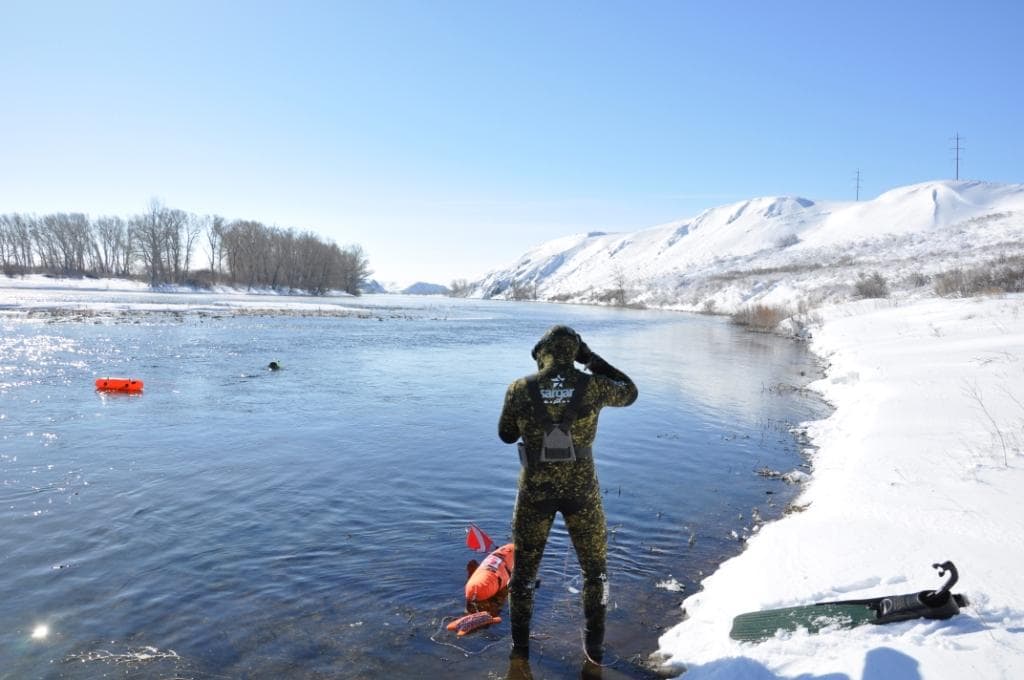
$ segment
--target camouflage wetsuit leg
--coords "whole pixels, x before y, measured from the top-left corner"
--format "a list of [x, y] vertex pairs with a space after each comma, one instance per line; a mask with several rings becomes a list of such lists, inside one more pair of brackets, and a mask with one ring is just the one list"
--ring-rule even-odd
[[513, 644], [522, 648], [528, 645], [534, 597], [534, 584], [549, 532], [556, 513], [561, 511], [583, 573], [583, 605], [588, 637], [603, 639], [607, 594], [606, 557], [606, 523], [597, 481], [584, 495], [571, 498], [533, 500], [522, 489], [516, 503], [513, 521], [513, 535], [516, 547], [516, 564], [510, 587], [510, 620]]
[[604, 637], [606, 607], [609, 595], [609, 588], [606, 569], [607, 554], [606, 531], [606, 522], [599, 488], [595, 485], [592, 496], [579, 502], [578, 509], [562, 509], [563, 516], [580, 564], [583, 578], [582, 595], [587, 637], [586, 648], [591, 648], [595, 642], [599, 646]]

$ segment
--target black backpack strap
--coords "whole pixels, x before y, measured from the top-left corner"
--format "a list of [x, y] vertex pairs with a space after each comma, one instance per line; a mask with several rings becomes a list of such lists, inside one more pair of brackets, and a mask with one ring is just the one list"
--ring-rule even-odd
[[561, 421], [563, 425], [570, 425], [577, 419], [579, 410], [585, 395], [586, 390], [589, 384], [591, 377], [586, 374], [581, 374], [575, 387], [573, 395], [566, 409], [563, 413]]
[[535, 417], [542, 423], [546, 430], [550, 431], [554, 425], [554, 423], [549, 414], [540, 391], [539, 385], [538, 376], [534, 375], [526, 379], [526, 383], [527, 391], [533, 406]]

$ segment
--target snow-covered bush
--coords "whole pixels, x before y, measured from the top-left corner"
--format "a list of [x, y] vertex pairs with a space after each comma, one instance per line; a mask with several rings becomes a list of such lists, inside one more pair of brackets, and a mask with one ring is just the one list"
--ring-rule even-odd
[[795, 245], [800, 242], [800, 238], [795, 234], [791, 234], [780, 238], [775, 243], [775, 247], [779, 249], [784, 249]]
[[1016, 260], [997, 260], [985, 266], [968, 269], [956, 268], [936, 275], [934, 286], [935, 293], [944, 297], [971, 297], [976, 295], [1024, 291], [1024, 261]]
[[862, 298], [885, 298], [889, 296], [889, 290], [888, 283], [884, 277], [878, 272], [874, 272], [868, 275], [861, 273], [858, 279], [854, 286], [856, 296]]

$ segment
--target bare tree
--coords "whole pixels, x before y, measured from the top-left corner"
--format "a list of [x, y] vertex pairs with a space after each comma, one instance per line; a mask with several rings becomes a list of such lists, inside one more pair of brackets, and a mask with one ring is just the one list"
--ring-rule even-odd
[[471, 290], [471, 284], [465, 279], [453, 279], [449, 285], [449, 295], [452, 297], [467, 297]]
[[612, 275], [613, 288], [612, 293], [613, 299], [616, 305], [621, 306], [626, 306], [626, 288], [628, 283], [628, 279], [621, 265], [616, 264], [613, 268]]
[[341, 263], [342, 271], [340, 288], [346, 292], [355, 295], [359, 295], [362, 286], [371, 273], [367, 257], [361, 246], [354, 244], [341, 249]]
[[539, 282], [535, 280], [531, 282], [523, 281], [513, 281], [508, 288], [507, 298], [513, 300], [534, 300], [538, 299], [539, 291]]
[[9, 277], [14, 275], [14, 271], [15, 264], [13, 230], [9, 225], [9, 215], [0, 215], [0, 266], [3, 270], [5, 275]]
[[131, 218], [129, 225], [129, 229], [151, 286], [159, 285], [166, 281], [165, 268], [165, 238], [161, 215], [164, 209], [162, 205], [157, 199], [152, 199], [148, 212]]
[[191, 261], [192, 253], [198, 241], [201, 234], [208, 229], [209, 223], [209, 217], [202, 217], [192, 214], [187, 214], [186, 219], [179, 229], [179, 238], [184, 238], [184, 261], [181, 275], [177, 283], [184, 283], [191, 268]]
[[231, 282], [236, 285], [243, 284], [250, 288], [261, 284], [260, 270], [261, 266], [260, 262], [265, 256], [268, 230], [263, 224], [253, 221], [234, 221], [227, 227], [223, 241]]
[[190, 216], [182, 210], [163, 207], [158, 214], [160, 232], [164, 242], [165, 270], [170, 272], [170, 282], [177, 283], [182, 283], [189, 258], [188, 246], [194, 242], [194, 237], [190, 239]]
[[184, 283], [191, 261], [191, 254], [202, 231], [202, 222], [184, 211], [166, 207], [157, 199], [152, 199], [147, 212], [132, 219], [128, 226], [152, 286], [168, 283]]
[[225, 219], [218, 215], [213, 215], [209, 220], [206, 232], [211, 275], [213, 282], [216, 283], [218, 277], [222, 272], [224, 253], [223, 241], [225, 225]]
[[17, 273], [22, 274], [31, 271], [35, 264], [33, 233], [36, 220], [33, 216], [27, 216], [16, 213], [4, 216], [0, 220], [8, 248], [4, 266], [5, 272], [9, 275]]
[[122, 273], [123, 266], [128, 246], [128, 231], [127, 224], [121, 217], [99, 217], [94, 224], [95, 238], [94, 243], [96, 264], [95, 269], [98, 274], [113, 275]]
[[79, 213], [56, 213], [44, 216], [35, 222], [33, 233], [33, 241], [43, 269], [55, 274], [66, 275], [82, 275], [88, 270], [93, 249], [91, 226], [87, 217]]

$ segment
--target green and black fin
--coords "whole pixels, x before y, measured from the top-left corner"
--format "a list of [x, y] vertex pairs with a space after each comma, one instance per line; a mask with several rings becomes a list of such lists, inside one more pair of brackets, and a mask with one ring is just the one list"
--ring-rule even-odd
[[883, 624], [919, 618], [936, 619], [947, 619], [959, 613], [960, 608], [970, 604], [965, 596], [951, 593], [950, 588], [956, 583], [958, 576], [955, 566], [949, 561], [932, 566], [938, 569], [940, 577], [948, 572], [952, 575], [939, 590], [866, 599], [819, 603], [802, 606], [746, 613], [734, 618], [729, 637], [742, 641], [759, 641], [773, 637], [777, 631], [793, 631], [803, 628], [814, 634], [826, 628], [846, 629], [866, 624]]

